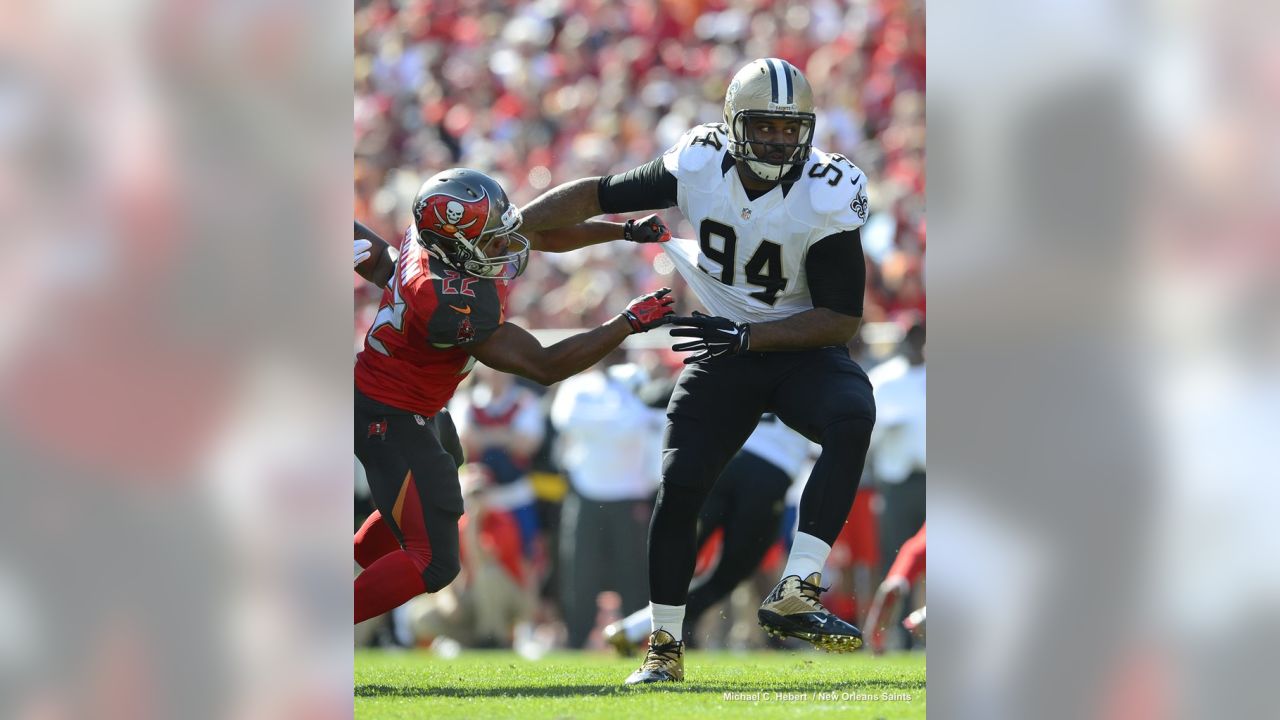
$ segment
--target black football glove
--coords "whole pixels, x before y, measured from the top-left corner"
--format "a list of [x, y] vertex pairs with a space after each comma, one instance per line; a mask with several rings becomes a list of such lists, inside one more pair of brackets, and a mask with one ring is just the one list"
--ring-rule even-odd
[[624, 240], [639, 243], [665, 243], [671, 239], [671, 233], [662, 220], [658, 215], [653, 214], [639, 220], [627, 220], [624, 226]]
[[663, 288], [656, 292], [641, 296], [631, 301], [626, 309], [621, 315], [631, 326], [634, 333], [644, 332], [658, 326], [668, 324], [674, 315], [674, 310], [671, 306], [674, 302], [674, 298], [669, 296], [670, 288]]
[[727, 355], [739, 354], [748, 350], [750, 325], [743, 323], [736, 323], [724, 317], [710, 316], [694, 311], [692, 317], [674, 317], [669, 320], [671, 324], [681, 326], [669, 333], [674, 337], [697, 338], [693, 341], [676, 344], [671, 348], [675, 351], [693, 351], [699, 354], [689, 356], [684, 359], [685, 364], [695, 363]]

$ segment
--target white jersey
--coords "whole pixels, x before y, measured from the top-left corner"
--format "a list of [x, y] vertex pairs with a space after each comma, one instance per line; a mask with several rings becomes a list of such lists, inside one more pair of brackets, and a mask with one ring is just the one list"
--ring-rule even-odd
[[798, 180], [788, 188], [779, 185], [753, 201], [748, 198], [727, 150], [728, 142], [724, 124], [706, 124], [691, 129], [663, 157], [664, 167], [677, 179], [677, 203], [699, 236], [694, 240], [672, 239], [665, 248], [674, 265], [710, 313], [739, 322], [761, 322], [781, 319], [812, 308], [805, 265], [808, 250], [814, 243], [830, 235], [859, 228], [867, 218], [866, 174], [842, 156], [812, 149]]

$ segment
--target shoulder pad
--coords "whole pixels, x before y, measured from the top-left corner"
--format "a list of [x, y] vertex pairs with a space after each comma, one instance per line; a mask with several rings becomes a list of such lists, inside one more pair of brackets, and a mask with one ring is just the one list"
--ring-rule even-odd
[[868, 215], [866, 187], [868, 179], [862, 171], [841, 155], [815, 151], [805, 172], [805, 179], [809, 186], [809, 195], [812, 208], [818, 215], [835, 215], [840, 224], [857, 226], [865, 222]]
[[668, 171], [679, 176], [680, 173], [695, 173], [703, 169], [712, 161], [722, 156], [728, 143], [727, 128], [723, 123], [712, 123], [697, 126], [685, 133], [675, 145], [664, 156], [664, 165]]

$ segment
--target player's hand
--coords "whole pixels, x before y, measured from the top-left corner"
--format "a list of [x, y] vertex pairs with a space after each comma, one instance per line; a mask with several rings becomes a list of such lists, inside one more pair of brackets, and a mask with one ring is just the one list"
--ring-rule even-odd
[[695, 311], [691, 317], [673, 317], [669, 322], [680, 327], [670, 332], [673, 337], [696, 338], [694, 340], [677, 344], [671, 348], [675, 351], [692, 351], [698, 354], [684, 358], [684, 364], [691, 364], [723, 356], [745, 352], [749, 346], [749, 337], [750, 325], [743, 323], [736, 323], [724, 317], [710, 316]]
[[369, 240], [361, 239], [356, 239], [354, 242], [354, 266], [358, 266], [365, 261], [370, 258], [371, 254], [372, 244]]
[[627, 220], [624, 226], [624, 240], [639, 243], [665, 243], [671, 239], [671, 233], [662, 220], [657, 214], [652, 214], [639, 220]]
[[670, 288], [663, 288], [655, 292], [633, 299], [622, 315], [631, 326], [634, 333], [640, 333], [661, 325], [667, 324], [674, 315], [674, 311], [671, 307], [675, 299], [669, 296]]

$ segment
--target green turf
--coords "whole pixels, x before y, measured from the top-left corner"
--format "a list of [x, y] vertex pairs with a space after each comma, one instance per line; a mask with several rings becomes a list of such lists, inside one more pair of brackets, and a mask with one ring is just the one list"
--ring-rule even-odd
[[357, 651], [355, 663], [355, 718], [591, 718], [715, 718], [722, 720], [738, 717], [841, 717], [874, 719], [925, 718], [925, 656], [919, 653], [876, 657], [862, 652], [845, 655], [829, 655], [811, 651], [785, 651], [742, 654], [693, 651], [686, 657], [686, 682], [624, 689], [620, 683], [639, 663], [638, 659], [621, 659], [605, 653], [556, 653], [536, 662], [502, 651], [465, 651], [457, 659], [445, 660], [424, 651]]

